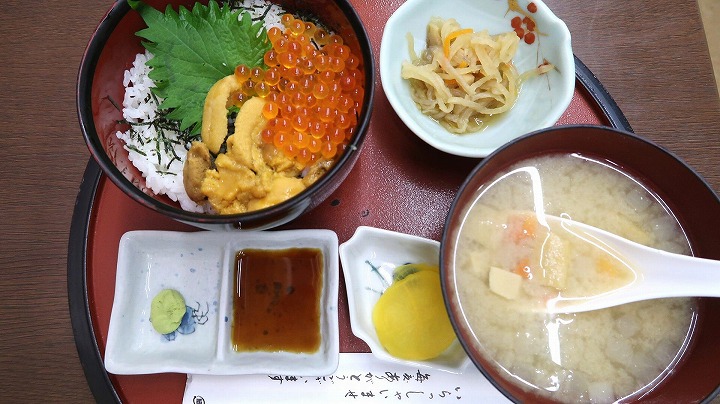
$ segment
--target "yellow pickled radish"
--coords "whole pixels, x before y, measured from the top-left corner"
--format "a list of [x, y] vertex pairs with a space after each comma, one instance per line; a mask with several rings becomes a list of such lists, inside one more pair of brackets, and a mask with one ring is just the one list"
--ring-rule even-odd
[[456, 337], [448, 316], [443, 300], [438, 271], [425, 268], [408, 275], [402, 279], [393, 283], [383, 294], [373, 308], [372, 319], [380, 342], [389, 353], [397, 358], [409, 360], [425, 360], [435, 358], [448, 348]]

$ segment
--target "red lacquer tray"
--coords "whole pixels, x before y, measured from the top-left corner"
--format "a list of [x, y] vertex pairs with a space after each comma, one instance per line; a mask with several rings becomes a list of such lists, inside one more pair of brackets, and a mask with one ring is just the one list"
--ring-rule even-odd
[[[373, 114], [367, 138], [355, 167], [342, 185], [323, 204], [293, 222], [278, 229], [307, 228], [321, 228], [335, 231], [341, 243], [350, 238], [359, 225], [372, 226], [437, 240], [441, 238], [444, 221], [457, 190], [467, 176], [480, 160], [451, 156], [428, 146], [407, 129], [391, 108], [380, 86], [377, 82]], [[185, 374], [167, 374], [124, 376], [109, 375], [104, 369], [103, 358], [114, 294], [118, 247], [121, 236], [127, 231], [144, 229], [190, 231], [199, 230], [162, 216], [140, 205], [125, 195], [101, 173], [99, 166], [92, 159], [88, 164], [77, 200], [70, 233], [68, 257], [68, 285], [71, 316], [78, 352], [90, 387], [98, 402], [125, 402], [140, 403], [181, 402], [186, 382]], [[620, 110], [592, 73], [576, 57], [576, 87], [572, 103], [557, 124], [597, 124], [632, 130]], [[352, 334], [349, 321], [345, 286], [341, 275], [339, 299], [340, 352], [369, 352], [367, 345]]]

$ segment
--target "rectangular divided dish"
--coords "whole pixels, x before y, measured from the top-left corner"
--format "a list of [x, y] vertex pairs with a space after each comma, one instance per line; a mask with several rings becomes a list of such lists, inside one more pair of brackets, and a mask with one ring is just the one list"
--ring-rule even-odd
[[[105, 354], [105, 366], [108, 372], [116, 374], [142, 374], [172, 372], [199, 374], [235, 375], [242, 374], [289, 374], [307, 376], [320, 376], [332, 374], [338, 365], [339, 347], [338, 316], [337, 302], [339, 269], [337, 235], [329, 230], [291, 230], [270, 232], [210, 232], [132, 231], [124, 234], [119, 245], [116, 286]], [[282, 250], [291, 248], [317, 248], [323, 252], [323, 279], [320, 297], [320, 347], [315, 353], [265, 352], [238, 352], [233, 349], [231, 341], [234, 278], [237, 252], [247, 249]], [[175, 289], [183, 295], [187, 309], [186, 317], [177, 332], [164, 335], [155, 330], [149, 319], [152, 299], [163, 289]]]

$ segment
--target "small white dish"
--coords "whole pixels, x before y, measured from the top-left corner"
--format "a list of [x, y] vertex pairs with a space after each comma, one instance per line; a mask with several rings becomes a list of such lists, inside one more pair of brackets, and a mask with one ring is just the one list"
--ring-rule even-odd
[[[105, 355], [105, 366], [107, 371], [114, 374], [142, 374], [172, 372], [182, 373], [232, 375], [247, 374], [291, 374], [301, 376], [325, 376], [333, 373], [337, 367], [339, 358], [338, 299], [339, 268], [337, 235], [329, 230], [290, 230], [269, 232], [211, 232], [131, 231], [122, 236], [119, 247], [115, 292]], [[323, 253], [324, 268], [320, 307], [321, 344], [317, 352], [310, 354], [282, 352], [235, 352], [230, 341], [232, 322], [232, 292], [236, 253], [245, 248], [262, 249], [319, 248]], [[158, 333], [149, 321], [151, 301], [156, 294], [166, 288], [175, 289], [184, 296], [191, 320], [185, 335], [177, 331], [168, 337]]]
[[[509, 9], [507, 0], [407, 0], [389, 19], [384, 29], [380, 51], [380, 74], [383, 88], [388, 100], [398, 115], [408, 128], [424, 141], [437, 149], [451, 154], [468, 157], [485, 157], [502, 145], [524, 134], [554, 125], [568, 107], [573, 97], [575, 85], [575, 67], [569, 29], [545, 4], [538, 0], [531, 1], [537, 6], [537, 11], [531, 14], [537, 24], [536, 32], [541, 32], [533, 44], [528, 44], [521, 40], [513, 61], [519, 73], [531, 70], [542, 64], [544, 59], [555, 65], [556, 69], [523, 83], [519, 96], [513, 108], [495, 119], [481, 131], [460, 135], [450, 133], [434, 120], [421, 112], [411, 98], [409, 82], [401, 77], [401, 62], [410, 60], [406, 34], [411, 33], [414, 38], [414, 46], [418, 55], [425, 46], [427, 25], [432, 17], [453, 18], [464, 28], [471, 28], [477, 31], [486, 30], [492, 35], [513, 30], [511, 19], [522, 15]], [[516, 2], [523, 10], [527, 10], [529, 0], [520, 0]]]
[[431, 360], [421, 361], [410, 361], [399, 359], [391, 355], [380, 343], [372, 321], [372, 311], [379, 298], [392, 281], [394, 269], [398, 266], [409, 263], [439, 264], [439, 242], [411, 235], [370, 227], [360, 226], [349, 240], [339, 246], [339, 253], [347, 290], [350, 322], [353, 333], [368, 344], [374, 356], [381, 360], [390, 362], [435, 369], [453, 373], [460, 373], [471, 362], [457, 339], [439, 356]]

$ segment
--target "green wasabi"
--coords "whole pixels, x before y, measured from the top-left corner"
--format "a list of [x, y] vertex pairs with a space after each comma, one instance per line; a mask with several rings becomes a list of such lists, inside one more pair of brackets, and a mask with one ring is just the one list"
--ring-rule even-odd
[[153, 298], [151, 305], [150, 320], [155, 330], [162, 334], [167, 334], [177, 330], [186, 311], [186, 306], [184, 298], [178, 291], [171, 289], [164, 289]]

